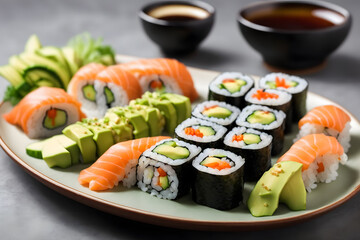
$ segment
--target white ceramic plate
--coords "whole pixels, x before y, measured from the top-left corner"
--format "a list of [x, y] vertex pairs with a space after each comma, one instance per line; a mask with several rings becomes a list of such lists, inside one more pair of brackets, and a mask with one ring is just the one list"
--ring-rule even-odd
[[[79, 171], [89, 165], [78, 165], [64, 170], [48, 168], [44, 161], [27, 156], [25, 152], [25, 146], [32, 142], [21, 130], [7, 123], [4, 119], [0, 117], [0, 144], [8, 155], [29, 173], [47, 186], [75, 200], [104, 211], [127, 218], [158, 225], [192, 229], [232, 230], [249, 229], [270, 227], [276, 225], [284, 225], [304, 220], [333, 209], [353, 196], [360, 190], [360, 148], [350, 148], [348, 164], [344, 166], [341, 165], [338, 171], [339, 175], [336, 181], [329, 184], [321, 184], [307, 196], [307, 209], [303, 211], [289, 211], [286, 206], [280, 205], [273, 216], [256, 218], [251, 215], [244, 204], [230, 211], [221, 211], [195, 204], [191, 199], [190, 194], [176, 201], [162, 200], [140, 191], [136, 188], [126, 189], [120, 186], [114, 189], [103, 192], [94, 192], [80, 185], [77, 180]], [[206, 99], [208, 83], [219, 73], [211, 71], [190, 68], [190, 70], [202, 99]], [[336, 104], [329, 100], [309, 92], [307, 105], [308, 109], [325, 104]], [[352, 116], [352, 128], [351, 133], [353, 146], [360, 146], [360, 123]], [[9, 103], [2, 103], [0, 107], [0, 115], [10, 111], [11, 107]], [[245, 184], [244, 199], [247, 199], [253, 185]], [[286, 137], [286, 150], [290, 146], [295, 133]], [[131, 58], [122, 57], [119, 61], [126, 61]]]

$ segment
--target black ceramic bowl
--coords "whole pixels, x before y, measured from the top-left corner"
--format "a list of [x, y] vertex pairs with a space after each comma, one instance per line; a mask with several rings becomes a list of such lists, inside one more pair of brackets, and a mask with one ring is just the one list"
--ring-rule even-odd
[[[158, 45], [165, 53], [176, 54], [184, 54], [194, 51], [198, 46], [208, 35], [213, 25], [215, 17], [215, 9], [210, 5], [206, 3], [198, 1], [166, 1], [164, 2], [160, 2], [152, 3], [146, 6], [140, 11], [139, 15], [144, 29], [149, 38]], [[176, 8], [182, 5], [182, 9]]]
[[322, 64], [333, 51], [340, 46], [348, 34], [351, 26], [351, 16], [349, 12], [341, 7], [327, 2], [319, 1], [265, 1], [267, 2], [256, 3], [242, 9], [239, 14], [238, 19], [238, 25], [243, 36], [250, 45], [262, 55], [264, 61], [269, 65], [276, 68], [292, 70], [298, 70], [312, 68]]

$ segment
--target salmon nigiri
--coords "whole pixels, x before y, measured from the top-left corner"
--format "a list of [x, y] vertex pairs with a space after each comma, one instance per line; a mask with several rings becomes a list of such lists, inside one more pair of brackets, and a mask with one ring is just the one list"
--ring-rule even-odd
[[309, 134], [318, 133], [323, 133], [327, 135], [335, 137], [340, 143], [344, 147], [344, 151], [347, 152], [350, 146], [350, 123], [351, 119], [349, 115], [345, 111], [340, 108], [333, 105], [325, 105], [316, 107], [310, 111], [300, 120], [298, 125], [300, 130], [297, 139]]
[[136, 166], [138, 159], [143, 152], [160, 141], [170, 137], [160, 136], [158, 137], [152, 137], [136, 139], [118, 143], [109, 148], [97, 161], [88, 168], [81, 171], [78, 180], [81, 185], [88, 186], [90, 190], [97, 191], [110, 189], [118, 185], [118, 183], [128, 177], [129, 179], [128, 173], [132, 167]]
[[159, 58], [157, 59], [142, 59], [122, 64], [120, 66], [135, 75], [139, 82], [143, 92], [150, 91], [150, 92], [158, 90], [172, 93], [181, 94], [185, 96], [190, 98], [191, 102], [198, 98], [198, 94], [194, 86], [193, 80], [190, 74], [185, 65], [174, 59]]
[[21, 127], [23, 131], [27, 134], [29, 138], [37, 138], [48, 137], [60, 133], [64, 127], [86, 117], [80, 109], [81, 104], [63, 90], [64, 89], [49, 87], [41, 87], [26, 95], [9, 113], [3, 115], [4, 119], [9, 123]]
[[344, 152], [343, 148], [336, 139], [336, 138], [322, 134], [311, 134], [303, 137], [292, 145], [290, 149], [282, 156], [278, 160], [277, 162], [288, 161], [294, 161], [303, 164], [302, 171], [302, 175], [306, 189], [310, 192], [313, 189], [317, 187], [316, 182], [324, 182], [328, 183], [336, 179], [338, 166], [339, 162], [345, 164], [347, 160], [347, 156]]

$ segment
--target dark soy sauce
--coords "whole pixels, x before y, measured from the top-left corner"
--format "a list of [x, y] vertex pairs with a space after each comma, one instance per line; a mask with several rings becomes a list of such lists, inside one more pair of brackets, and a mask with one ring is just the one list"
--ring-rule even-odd
[[313, 30], [322, 29], [335, 26], [340, 24], [345, 21], [345, 17], [331, 10], [325, 8], [303, 4], [292, 4], [286, 5], [279, 5], [274, 8], [264, 9], [257, 11], [247, 13], [245, 17], [248, 20], [256, 24], [276, 29], [287, 30]]
[[162, 20], [171, 21], [185, 22], [188, 21], [200, 20], [202, 19], [194, 16], [172, 15], [171, 15], [169, 16], [159, 17], [158, 19]]

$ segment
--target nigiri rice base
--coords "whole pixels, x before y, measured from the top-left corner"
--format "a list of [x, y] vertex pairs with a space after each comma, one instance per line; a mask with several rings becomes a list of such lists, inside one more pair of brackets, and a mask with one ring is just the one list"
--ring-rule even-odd
[[344, 150], [344, 152], [347, 152], [351, 145], [350, 144], [350, 138], [351, 140], [350, 131], [351, 127], [350, 122], [347, 122], [344, 128], [341, 132], [336, 131], [335, 129], [327, 128], [321, 125], [317, 124], [315, 124], [307, 123], [302, 126], [297, 136], [294, 140], [294, 142], [298, 141], [301, 138], [310, 134], [323, 133], [328, 136], [332, 136], [336, 138], [341, 145], [343, 146]]
[[[349, 157], [344, 153], [343, 155], [339, 156], [335, 154], [326, 154], [315, 159], [315, 160], [308, 168], [302, 172], [302, 176], [306, 190], [309, 192], [317, 187], [317, 183], [322, 182], [329, 183], [335, 180], [338, 175], [337, 171], [339, 166], [339, 162], [344, 165]], [[320, 172], [316, 171], [318, 170], [320, 162], [324, 165], [324, 171]]]

